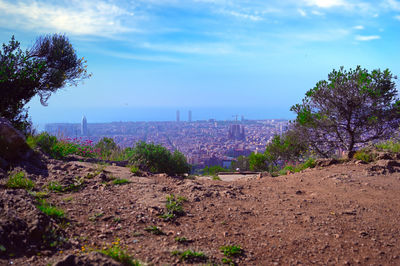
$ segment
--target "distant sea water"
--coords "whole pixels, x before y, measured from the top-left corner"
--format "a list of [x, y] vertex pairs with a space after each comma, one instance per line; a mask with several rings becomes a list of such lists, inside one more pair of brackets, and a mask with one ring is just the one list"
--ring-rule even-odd
[[218, 120], [236, 120], [236, 114], [239, 121], [242, 116], [246, 119], [252, 120], [275, 119], [294, 119], [294, 114], [285, 108], [253, 107], [195, 107], [191, 108], [187, 107], [183, 108], [177, 107], [153, 107], [130, 108], [132, 107], [110, 108], [73, 108], [53, 109], [47, 113], [44, 107], [41, 113], [35, 112], [30, 112], [35, 127], [39, 130], [43, 130], [46, 123], [80, 123], [84, 114], [86, 116], [88, 123], [124, 122], [131, 121], [135, 122], [140, 121], [176, 121], [176, 113], [178, 109], [180, 113], [180, 121], [188, 121], [188, 112], [192, 110], [192, 121], [213, 119]]

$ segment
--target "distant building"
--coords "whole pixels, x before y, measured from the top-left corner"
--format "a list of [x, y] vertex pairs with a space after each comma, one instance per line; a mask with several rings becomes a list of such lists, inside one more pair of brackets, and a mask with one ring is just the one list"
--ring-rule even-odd
[[228, 138], [232, 140], [245, 140], [245, 134], [244, 127], [240, 125], [236, 124], [232, 125], [230, 125], [228, 133]]
[[241, 120], [242, 122], [245, 121], [244, 115], [241, 115]]
[[192, 122], [192, 112], [190, 109], [188, 112], [188, 122]]
[[81, 135], [84, 136], [88, 136], [87, 120], [85, 116], [83, 116], [81, 124]]
[[180, 112], [178, 109], [176, 112], [176, 122], [180, 122]]

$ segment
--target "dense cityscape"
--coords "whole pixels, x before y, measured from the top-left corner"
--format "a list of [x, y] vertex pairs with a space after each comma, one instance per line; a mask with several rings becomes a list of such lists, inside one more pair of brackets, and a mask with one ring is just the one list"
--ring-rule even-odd
[[247, 120], [242, 117], [239, 121], [238, 119], [227, 121], [219, 121], [212, 119], [209, 120], [191, 121], [191, 111], [188, 112], [188, 117], [187, 121], [181, 121], [179, 111], [177, 111], [176, 117], [176, 121], [164, 122], [123, 122], [101, 123], [88, 123], [86, 117], [83, 118], [81, 123], [57, 123], [47, 124], [45, 128], [47, 132], [60, 138], [76, 138], [89, 139], [95, 142], [104, 137], [110, 137], [122, 148], [134, 146], [136, 142], [143, 141], [150, 143], [159, 144], [165, 147], [171, 151], [178, 150], [184, 154], [190, 164], [199, 167], [218, 165], [225, 167], [229, 167], [232, 160], [241, 155], [247, 156], [253, 152], [263, 152], [268, 141], [270, 141], [274, 134], [280, 134], [287, 128], [288, 120]]

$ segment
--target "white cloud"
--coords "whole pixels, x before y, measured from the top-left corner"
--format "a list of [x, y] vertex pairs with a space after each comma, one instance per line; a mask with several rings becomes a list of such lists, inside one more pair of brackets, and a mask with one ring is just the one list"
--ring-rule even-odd
[[395, 19], [400, 21], [400, 15], [398, 15], [394, 17], [396, 18]]
[[358, 30], [363, 30], [364, 28], [365, 27], [361, 25], [357, 25], [353, 27], [353, 29]]
[[164, 52], [182, 53], [189, 54], [200, 54], [217, 55], [228, 54], [233, 52], [233, 48], [228, 45], [223, 43], [204, 43], [182, 44], [160, 44], [144, 43], [139, 46], [143, 48], [155, 51]]
[[264, 19], [260, 16], [244, 13], [233, 10], [221, 10], [220, 13], [232, 16], [237, 18], [254, 21], [260, 21]]
[[395, 0], [386, 0], [385, 3], [386, 6], [391, 9], [398, 11], [400, 11], [400, 2]]
[[382, 38], [378, 35], [367, 35], [369, 36], [363, 35], [356, 35], [355, 38], [355, 40], [360, 41], [367, 41], [376, 40]]
[[133, 31], [133, 29], [123, 26], [120, 19], [125, 16], [132, 16], [133, 14], [109, 2], [103, 1], [77, 0], [69, 1], [67, 5], [62, 3], [57, 5], [52, 3], [37, 1], [29, 1], [27, 0], [15, 2], [0, 0], [0, 11], [1, 15], [0, 22], [3, 25], [10, 25], [9, 21], [13, 21], [12, 26], [16, 26], [25, 30], [33, 30], [43, 32], [53, 31], [77, 35], [111, 36], [117, 33]]
[[324, 16], [324, 13], [321, 12], [316, 10], [313, 10], [311, 13], [318, 16]]
[[302, 9], [298, 9], [298, 13], [299, 12], [301, 16], [306, 17], [307, 15], [306, 11], [305, 11]]
[[306, 4], [310, 5], [311, 6], [316, 6], [320, 8], [329, 8], [339, 6], [348, 6], [349, 4], [343, 0], [305, 0]]

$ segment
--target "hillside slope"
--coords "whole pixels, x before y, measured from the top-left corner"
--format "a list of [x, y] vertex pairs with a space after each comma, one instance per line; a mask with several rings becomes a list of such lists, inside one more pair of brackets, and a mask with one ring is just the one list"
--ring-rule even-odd
[[[48, 250], [11, 257], [0, 257], [0, 264], [28, 265], [44, 265], [61, 261], [58, 265], [68, 265], [68, 261], [77, 261], [107, 265], [111, 261], [95, 260], [92, 251], [104, 249], [111, 245], [118, 245], [143, 263], [158, 265], [191, 263], [170, 254], [175, 250], [189, 250], [203, 252], [208, 259], [198, 258], [195, 263], [221, 263], [224, 256], [220, 250], [220, 246], [239, 245], [243, 251], [241, 255], [231, 258], [233, 262], [242, 265], [308, 265], [312, 264], [327, 265], [347, 264], [380, 265], [400, 265], [400, 173], [386, 161], [379, 161], [377, 166], [352, 163], [342, 164], [308, 170], [286, 176], [245, 179], [230, 181], [179, 179], [162, 175], [143, 177], [134, 176], [127, 167], [105, 166], [83, 162], [65, 162], [49, 159], [48, 170], [29, 176], [42, 191], [53, 180], [65, 188], [63, 192], [50, 191], [45, 200], [64, 210], [66, 218], [54, 221], [65, 239]], [[188, 200], [183, 203], [184, 214], [173, 221], [166, 221], [159, 216], [166, 212], [166, 197], [171, 194], [184, 197]], [[157, 235], [145, 229], [156, 225], [164, 234]], [[131, 182], [115, 185], [115, 178], [123, 178]], [[176, 237], [185, 238], [189, 241], [176, 242]], [[3, 193], [14, 194], [2, 186]]]

